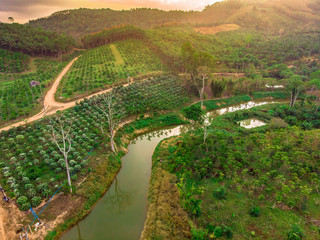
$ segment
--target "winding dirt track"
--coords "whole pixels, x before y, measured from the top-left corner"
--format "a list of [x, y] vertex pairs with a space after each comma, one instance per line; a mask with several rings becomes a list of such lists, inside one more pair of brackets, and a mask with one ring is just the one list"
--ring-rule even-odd
[[[24, 125], [38, 120], [44, 117], [45, 113], [47, 116], [55, 114], [58, 111], [62, 111], [72, 107], [76, 105], [76, 101], [77, 103], [85, 98], [78, 99], [78, 100], [66, 103], [62, 103], [56, 102], [54, 96], [57, 90], [61, 80], [63, 77], [68, 71], [73, 64], [78, 58], [77, 56], [76, 58], [71, 61], [62, 71], [56, 79], [53, 84], [51, 88], [47, 93], [44, 100], [45, 112], [43, 110], [37, 114], [31, 117], [24, 120], [7, 126], [0, 129], [0, 132], [8, 130], [12, 128]], [[100, 94], [107, 93], [105, 92], [109, 92], [113, 89], [112, 88], [110, 89], [104, 90], [86, 97], [84, 97], [88, 99]], [[124, 87], [128, 86], [128, 84], [125, 84]]]
[[6, 236], [4, 229], [4, 221], [3, 217], [7, 215], [4, 213], [4, 211], [0, 205], [0, 235], [2, 240], [6, 240], [7, 239]]

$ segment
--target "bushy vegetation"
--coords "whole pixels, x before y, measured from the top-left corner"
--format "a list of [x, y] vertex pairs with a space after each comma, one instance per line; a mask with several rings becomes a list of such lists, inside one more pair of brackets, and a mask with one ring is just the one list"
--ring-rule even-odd
[[[239, 95], [241, 96], [237, 96], [229, 98], [214, 100], [210, 100], [204, 101], [203, 105], [205, 106], [206, 110], [210, 111], [213, 110], [227, 106], [235, 104], [252, 100], [252, 98], [247, 95]], [[199, 102], [194, 105], [199, 106], [200, 106], [201, 103]]]
[[140, 40], [126, 40], [114, 43], [113, 47], [115, 47], [120, 56], [116, 56], [123, 61], [116, 61], [114, 54], [111, 50], [109, 45], [102, 46], [88, 51], [81, 56], [75, 63], [70, 71], [65, 76], [62, 81], [57, 94], [64, 99], [76, 96], [78, 94], [88, 93], [103, 89], [122, 79], [123, 80], [134, 76], [146, 74], [161, 70], [161, 62]]
[[15, 53], [2, 49], [0, 49], [0, 72], [9, 73], [18, 73], [28, 69], [28, 65], [30, 60], [28, 56], [24, 54], [20, 53]]
[[[41, 199], [48, 198], [65, 180], [65, 163], [63, 157], [54, 143], [50, 140], [52, 136], [52, 132], [50, 120], [55, 118], [49, 118], [35, 123], [29, 126], [16, 128], [0, 134], [0, 144], [1, 184], [10, 196], [17, 199], [17, 202], [22, 210], [26, 210], [30, 203], [34, 206], [39, 204]], [[116, 108], [125, 110], [124, 118], [129, 115], [139, 114], [143, 114], [149, 111], [153, 112], [172, 109], [183, 104], [188, 99], [185, 90], [181, 84], [176, 78], [169, 76], [165, 76], [153, 79], [146, 80], [142, 83], [134, 83], [125, 88], [119, 87], [113, 90], [119, 104]], [[108, 129], [106, 116], [94, 106], [98, 104], [102, 108], [107, 108], [101, 102], [101, 95], [97, 97], [83, 101], [78, 105], [64, 113], [61, 117], [64, 122], [73, 118], [72, 133], [72, 149], [69, 155], [70, 174], [77, 170], [77, 174], [73, 176], [73, 180], [77, 180], [78, 176], [87, 174], [86, 168], [87, 163], [82, 161], [92, 148], [105, 140], [104, 130]], [[151, 123], [148, 119], [143, 119], [145, 122], [133, 127], [141, 129], [157, 123], [160, 127], [166, 125], [172, 125], [182, 123], [178, 116], [171, 114], [159, 118], [151, 119]]]
[[252, 93], [252, 97], [255, 99], [270, 98], [270, 97], [274, 99], [286, 99], [290, 98], [290, 93], [288, 92], [282, 92], [276, 91], [274, 92], [256, 92]]
[[145, 34], [143, 30], [136, 27], [132, 25], [124, 25], [126, 26], [121, 26], [110, 28], [94, 34], [85, 35], [85, 36], [81, 38], [81, 40], [85, 48], [91, 48], [100, 46], [105, 44], [128, 39], [144, 39]]
[[[320, 112], [316, 111], [317, 107], [313, 105], [312, 107], [304, 105], [303, 107], [298, 106], [294, 108], [291, 108], [287, 106], [282, 106], [278, 108], [274, 108], [271, 112], [274, 117], [277, 117], [282, 119], [289, 124], [298, 126], [303, 129], [308, 130], [310, 130], [314, 128], [320, 128]], [[303, 101], [301, 104], [303, 105]]]
[[[319, 189], [319, 131], [315, 125], [319, 116], [310, 117], [314, 114], [314, 108], [310, 106], [297, 109], [291, 109], [287, 106], [276, 105], [272, 106], [262, 106], [252, 109], [231, 113], [217, 117], [213, 120], [207, 130], [207, 135], [204, 140], [204, 129], [192, 130], [183, 134], [173, 140], [164, 141], [157, 149], [155, 153], [155, 163], [162, 163], [162, 168], [177, 175], [179, 181], [177, 185], [180, 191], [181, 205], [198, 226], [191, 231], [196, 240], [201, 235], [201, 239], [217, 238], [222, 237], [240, 239], [264, 236], [268, 238], [272, 236], [279, 239], [301, 239], [306, 236], [311, 239], [319, 238], [319, 233], [316, 225], [310, 223], [309, 219], [319, 220], [319, 201], [318, 197]], [[298, 121], [287, 124], [275, 124], [271, 127], [265, 126], [256, 129], [246, 130], [238, 126], [237, 121], [253, 117], [259, 118], [267, 122], [271, 121], [275, 122], [275, 117], [282, 118], [287, 121], [293, 114], [302, 121], [308, 116], [310, 126], [307, 131], [297, 127], [302, 122]]]

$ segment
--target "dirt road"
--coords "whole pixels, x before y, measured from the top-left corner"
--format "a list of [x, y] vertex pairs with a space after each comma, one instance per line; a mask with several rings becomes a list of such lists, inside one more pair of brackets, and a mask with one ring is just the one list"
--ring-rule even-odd
[[4, 216], [6, 216], [6, 213], [4, 213], [4, 209], [2, 209], [1, 205], [0, 207], [0, 233], [1, 239], [5, 240], [7, 239], [6, 236], [4, 226]]
[[[74, 101], [66, 103], [60, 103], [55, 100], [54, 96], [57, 90], [61, 80], [63, 77], [68, 71], [73, 64], [78, 58], [78, 57], [74, 59], [62, 70], [62, 71], [56, 79], [53, 84], [51, 88], [47, 93], [44, 100], [45, 112], [43, 110], [37, 114], [31, 117], [24, 120], [7, 126], [0, 129], [0, 132], [8, 130], [12, 128], [24, 125], [38, 120], [44, 117], [45, 113], [47, 116], [55, 114], [58, 111], [62, 111], [75, 106], [77, 101], [78, 102], [79, 102], [84, 99], [84, 98]], [[97, 95], [109, 92], [113, 89], [112, 88], [110, 89], [104, 90], [86, 97], [85, 98], [89, 99]], [[128, 86], [128, 84], [125, 84], [124, 87]]]

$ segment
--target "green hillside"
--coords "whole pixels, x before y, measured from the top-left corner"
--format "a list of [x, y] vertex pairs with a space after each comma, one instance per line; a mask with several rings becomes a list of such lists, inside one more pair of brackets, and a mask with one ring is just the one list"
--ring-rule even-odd
[[33, 28], [29, 26], [24, 25], [15, 23], [9, 24], [4, 23], [0, 23], [0, 47], [12, 51], [17, 51], [22, 52], [26, 54], [37, 55], [55, 56], [64, 52], [70, 51], [73, 47], [75, 43], [72, 37], [58, 34], [54, 32], [50, 32], [37, 28]]
[[114, 27], [114, 26], [131, 24], [143, 28], [148, 28], [169, 22], [180, 22], [188, 16], [188, 12], [178, 11], [172, 11], [168, 12], [156, 9], [146, 9], [148, 8], [117, 11], [109, 9], [86, 9], [82, 8], [75, 10], [67, 10], [55, 13], [48, 17], [35, 20], [29, 21], [30, 26], [35, 27], [40, 27], [44, 29], [61, 33], [64, 32], [75, 37], [79, 37], [83, 35], [100, 31], [106, 28]]
[[140, 40], [135, 40], [116, 41], [115, 43], [88, 50], [78, 59], [63, 79], [59, 87], [57, 94], [57, 99], [64, 101], [73, 98], [77, 98], [84, 94], [86, 95], [107, 88], [120, 81], [128, 82], [127, 78], [142, 75], [147, 75], [161, 70], [161, 62], [156, 55], [151, 52]]
[[100, 31], [104, 29], [120, 25], [124, 25], [131, 24], [141, 28], [148, 29], [159, 25], [171, 23], [189, 23], [196, 26], [214, 26], [226, 23], [237, 24], [242, 27], [261, 31], [267, 31], [273, 34], [284, 33], [292, 30], [309, 28], [313, 29], [320, 19], [319, 13], [320, 5], [319, 1], [315, 0], [296, 0], [292, 1], [286, 0], [282, 1], [276, 0], [271, 1], [263, 0], [225, 0], [206, 7], [202, 12], [165, 11], [153, 9], [137, 9], [117, 11], [109, 9], [83, 9], [67, 10], [55, 13], [48, 17], [35, 20], [29, 22], [30, 26], [37, 27], [60, 33], [64, 32], [77, 38], [84, 35]]

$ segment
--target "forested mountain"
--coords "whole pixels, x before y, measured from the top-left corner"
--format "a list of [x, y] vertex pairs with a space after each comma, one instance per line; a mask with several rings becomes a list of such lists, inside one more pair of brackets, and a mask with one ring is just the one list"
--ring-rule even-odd
[[311, 28], [320, 22], [320, 0], [295, 0], [291, 1], [287, 0], [273, 0], [269, 1], [263, 0], [225, 0], [206, 7], [202, 12], [165, 11], [148, 8], [117, 11], [109, 9], [86, 9], [68, 10], [57, 12], [48, 17], [38, 19], [28, 22], [32, 27], [40, 27], [44, 29], [60, 33], [64, 32], [67, 34], [77, 37], [96, 32], [115, 26], [131, 24], [144, 29], [168, 23], [189, 23], [198, 26], [213, 26], [226, 23], [234, 23], [246, 28], [267, 31], [273, 34], [284, 33], [288, 30]]
[[166, 11], [155, 9], [149, 9], [147, 8], [118, 11], [110, 9], [88, 9], [83, 8], [75, 10], [66, 10], [54, 13], [51, 16], [28, 22], [33, 27], [40, 27], [44, 29], [61, 33], [64, 32], [70, 35], [77, 37], [87, 34], [100, 31], [106, 28], [114, 27], [114, 26], [131, 24], [143, 28], [148, 28], [170, 22], [179, 22], [184, 21], [188, 17], [190, 13], [179, 11]]
[[263, 0], [228, 0], [226, 1], [218, 2], [206, 8], [197, 18], [195, 22], [209, 25], [213, 24], [234, 23], [239, 25], [242, 27], [246, 27], [253, 28], [257, 30], [266, 30], [271, 32], [269, 33], [275, 33], [280, 32], [281, 34], [285, 33], [285, 30], [293, 30], [309, 28], [313, 28], [320, 21], [319, 12], [320, 0], [273, 0], [269, 1]]
[[69, 36], [63, 34], [61, 35], [57, 33], [53, 32], [46, 31], [39, 28], [34, 28], [30, 26], [23, 25], [15, 23], [12, 24], [0, 23], [0, 48], [4, 48], [10, 50], [22, 52], [27, 54], [36, 55], [41, 55], [54, 56], [60, 53], [67, 52], [74, 46], [75, 42], [73, 38]]

